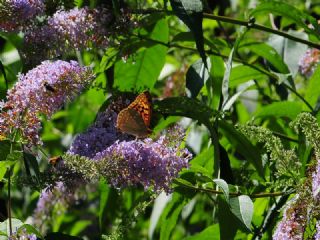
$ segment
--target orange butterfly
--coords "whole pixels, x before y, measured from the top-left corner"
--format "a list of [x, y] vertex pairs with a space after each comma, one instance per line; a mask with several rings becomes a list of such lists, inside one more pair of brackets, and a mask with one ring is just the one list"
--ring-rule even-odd
[[135, 100], [126, 108], [120, 111], [118, 115], [116, 126], [121, 132], [127, 133], [135, 136], [139, 138], [145, 137], [151, 133], [151, 130], [149, 129], [151, 118], [152, 111], [151, 100], [151, 96], [149, 92], [145, 91], [137, 96]]

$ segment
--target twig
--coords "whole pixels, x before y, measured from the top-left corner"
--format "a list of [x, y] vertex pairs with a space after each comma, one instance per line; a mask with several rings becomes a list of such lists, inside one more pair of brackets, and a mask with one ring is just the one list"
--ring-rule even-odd
[[8, 210], [9, 226], [9, 231], [11, 237], [12, 234], [12, 224], [11, 207], [11, 167], [9, 168], [8, 183]]
[[[239, 192], [230, 192], [229, 195], [233, 197], [236, 197], [242, 195], [247, 195], [251, 198], [261, 198], [270, 197], [283, 196], [291, 194], [293, 192], [271, 192], [251, 194], [246, 194]], [[212, 189], [207, 189], [193, 186], [181, 183], [182, 182], [174, 181], [174, 183], [181, 187], [183, 187], [191, 189], [202, 192], [214, 194], [224, 194], [224, 192], [223, 191], [219, 191]]]
[[[215, 15], [206, 13], [203, 13], [203, 17], [205, 18], [223, 22], [231, 23], [243, 26], [246, 26], [252, 29], [255, 29], [274, 34], [278, 35], [291, 40], [305, 44], [311, 47], [316, 48], [320, 50], [320, 44], [315, 43], [301, 38], [296, 37], [287, 33], [283, 32], [279, 30], [270, 28], [262, 25], [251, 22], [250, 20], [248, 21], [237, 19], [232, 18], [224, 16]], [[160, 12], [165, 13], [169, 15], [174, 15], [174, 11], [165, 11], [157, 9], [137, 9], [130, 11], [134, 14], [143, 14], [162, 13]]]

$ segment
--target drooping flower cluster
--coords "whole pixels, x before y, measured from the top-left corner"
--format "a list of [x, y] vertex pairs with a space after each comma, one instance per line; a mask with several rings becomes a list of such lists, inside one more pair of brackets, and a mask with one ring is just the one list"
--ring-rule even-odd
[[41, 128], [40, 115], [45, 115], [48, 119], [55, 112], [62, 107], [65, 102], [72, 99], [76, 96], [90, 83], [94, 76], [92, 72], [89, 68], [80, 66], [77, 62], [73, 61], [69, 62], [59, 60], [54, 62], [46, 61], [40, 65], [26, 73], [19, 76], [19, 80], [13, 88], [7, 92], [7, 100], [4, 105], [0, 114], [0, 135], [5, 136], [10, 136], [18, 131], [22, 138], [30, 144], [42, 144], [38, 133]]
[[146, 190], [151, 186], [154, 186], [154, 190], [157, 191], [165, 190], [166, 192], [170, 192], [170, 185], [173, 179], [178, 176], [180, 169], [188, 167], [188, 162], [191, 158], [191, 154], [186, 150], [179, 151], [178, 149], [167, 147], [165, 144], [165, 136], [161, 136], [159, 140], [154, 142], [150, 139], [146, 139], [143, 141], [135, 141], [137, 140], [117, 142], [112, 145], [104, 151], [96, 155], [94, 159], [102, 164], [97, 163], [101, 168], [102, 175], [106, 177], [111, 185], [117, 188], [120, 188], [142, 184]]
[[[71, 151], [64, 157], [66, 165], [70, 167], [73, 171], [78, 171], [85, 175], [85, 179], [99, 178], [99, 176], [104, 176], [113, 187], [120, 188], [141, 184], [146, 189], [153, 185], [155, 191], [163, 191], [170, 192], [170, 185], [173, 179], [177, 177], [180, 170], [188, 167], [188, 162], [192, 156], [190, 152], [186, 149], [180, 149], [181, 140], [184, 136], [180, 128], [172, 128], [166, 135], [162, 135], [156, 142], [149, 138], [142, 140], [118, 140], [110, 144], [110, 142], [104, 142], [105, 147], [103, 151], [97, 152], [93, 158], [85, 160], [84, 158], [74, 154], [74, 150]], [[85, 155], [93, 156], [93, 152], [91, 148], [88, 155], [85, 150]], [[88, 140], [86, 144], [89, 150], [90, 143]], [[97, 146], [96, 141], [92, 141], [93, 145]], [[87, 166], [88, 170], [86, 170], [84, 166]]]
[[31, 233], [32, 234], [27, 233], [27, 231], [24, 227], [23, 229], [21, 229], [14, 233], [10, 236], [9, 237], [8, 239], [11, 240], [37, 240], [37, 236], [35, 234]]
[[320, 240], [320, 223], [319, 220], [316, 224], [316, 232], [314, 236], [314, 240]]
[[303, 234], [306, 226], [307, 218], [306, 220], [307, 210], [307, 206], [301, 198], [300, 200], [300, 197], [297, 193], [296, 198], [292, 200], [284, 211], [283, 217], [282, 219], [278, 224], [276, 230], [273, 235], [273, 240], [299, 240], [303, 239]]
[[29, 61], [35, 61], [34, 57], [50, 58], [55, 57], [74, 50], [88, 49], [93, 47], [98, 48], [103, 48], [108, 46], [109, 29], [107, 27], [110, 23], [112, 16], [106, 9], [89, 9], [88, 6], [80, 9], [76, 8], [67, 11], [63, 10], [56, 12], [53, 16], [49, 18], [47, 24], [37, 28], [35, 28], [27, 32], [25, 38], [25, 48], [23, 52], [24, 58]]
[[104, 150], [118, 140], [120, 141], [127, 140], [132, 140], [133, 137], [123, 133], [119, 132], [116, 128], [117, 113], [119, 112], [119, 105], [121, 109], [130, 103], [121, 97], [111, 103], [107, 110], [102, 112], [98, 113], [95, 123], [87, 129], [87, 131], [78, 135], [74, 140], [68, 152], [69, 154], [78, 155], [90, 158], [94, 158], [97, 153]]
[[37, 16], [43, 14], [45, 7], [43, 0], [0, 0], [0, 31], [9, 32], [16, 32], [28, 28], [35, 18]]
[[312, 189], [313, 197], [315, 201], [319, 202], [320, 198], [320, 163], [318, 162], [315, 170], [312, 174]]
[[310, 77], [313, 73], [320, 61], [320, 50], [315, 48], [313, 49], [308, 49], [304, 56], [300, 59], [299, 64], [299, 69], [302, 75], [307, 76], [305, 77]]
[[57, 182], [55, 187], [51, 188], [52, 189], [47, 188], [42, 191], [35, 210], [32, 217], [32, 221], [35, 226], [41, 230], [41, 232], [46, 232], [46, 227], [50, 224], [50, 220], [51, 222], [53, 216], [64, 214], [70, 203], [74, 202], [75, 198], [74, 192], [70, 192], [70, 189], [65, 186], [63, 182]]
[[164, 190], [170, 192], [170, 185], [173, 179], [178, 176], [178, 172], [183, 168], [188, 167], [188, 162], [192, 156], [187, 149], [179, 149], [184, 136], [184, 131], [179, 127], [174, 127], [169, 130], [156, 141], [149, 138], [145, 139], [136, 139], [128, 134], [122, 133], [115, 128], [118, 112], [129, 104], [128, 99], [120, 98], [112, 102], [107, 109], [99, 114], [95, 122], [86, 132], [81, 134], [76, 137], [68, 152], [64, 158], [66, 166], [74, 171], [82, 173], [85, 179], [97, 179], [101, 176], [105, 177], [113, 187], [120, 188], [141, 184], [146, 189], [153, 186], [156, 191]]

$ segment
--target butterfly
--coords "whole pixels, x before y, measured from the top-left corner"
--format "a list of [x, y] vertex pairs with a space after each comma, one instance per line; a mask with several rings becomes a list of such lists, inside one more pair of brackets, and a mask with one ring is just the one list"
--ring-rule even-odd
[[120, 111], [117, 118], [116, 127], [122, 132], [136, 136], [136, 137], [141, 138], [148, 136], [152, 131], [149, 129], [150, 125], [152, 111], [151, 100], [151, 94], [147, 91], [142, 92], [144, 93], [139, 94], [133, 102], [126, 108]]

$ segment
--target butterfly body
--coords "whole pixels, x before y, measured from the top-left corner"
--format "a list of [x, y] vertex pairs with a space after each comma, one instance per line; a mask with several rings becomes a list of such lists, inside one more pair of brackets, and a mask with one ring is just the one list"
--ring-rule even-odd
[[139, 138], [143, 138], [146, 137], [152, 132], [149, 127], [150, 125], [152, 110], [151, 101], [151, 97], [149, 92], [145, 91], [136, 97], [136, 98], [130, 105], [119, 112], [117, 119], [116, 127], [122, 132], [135, 136]]

